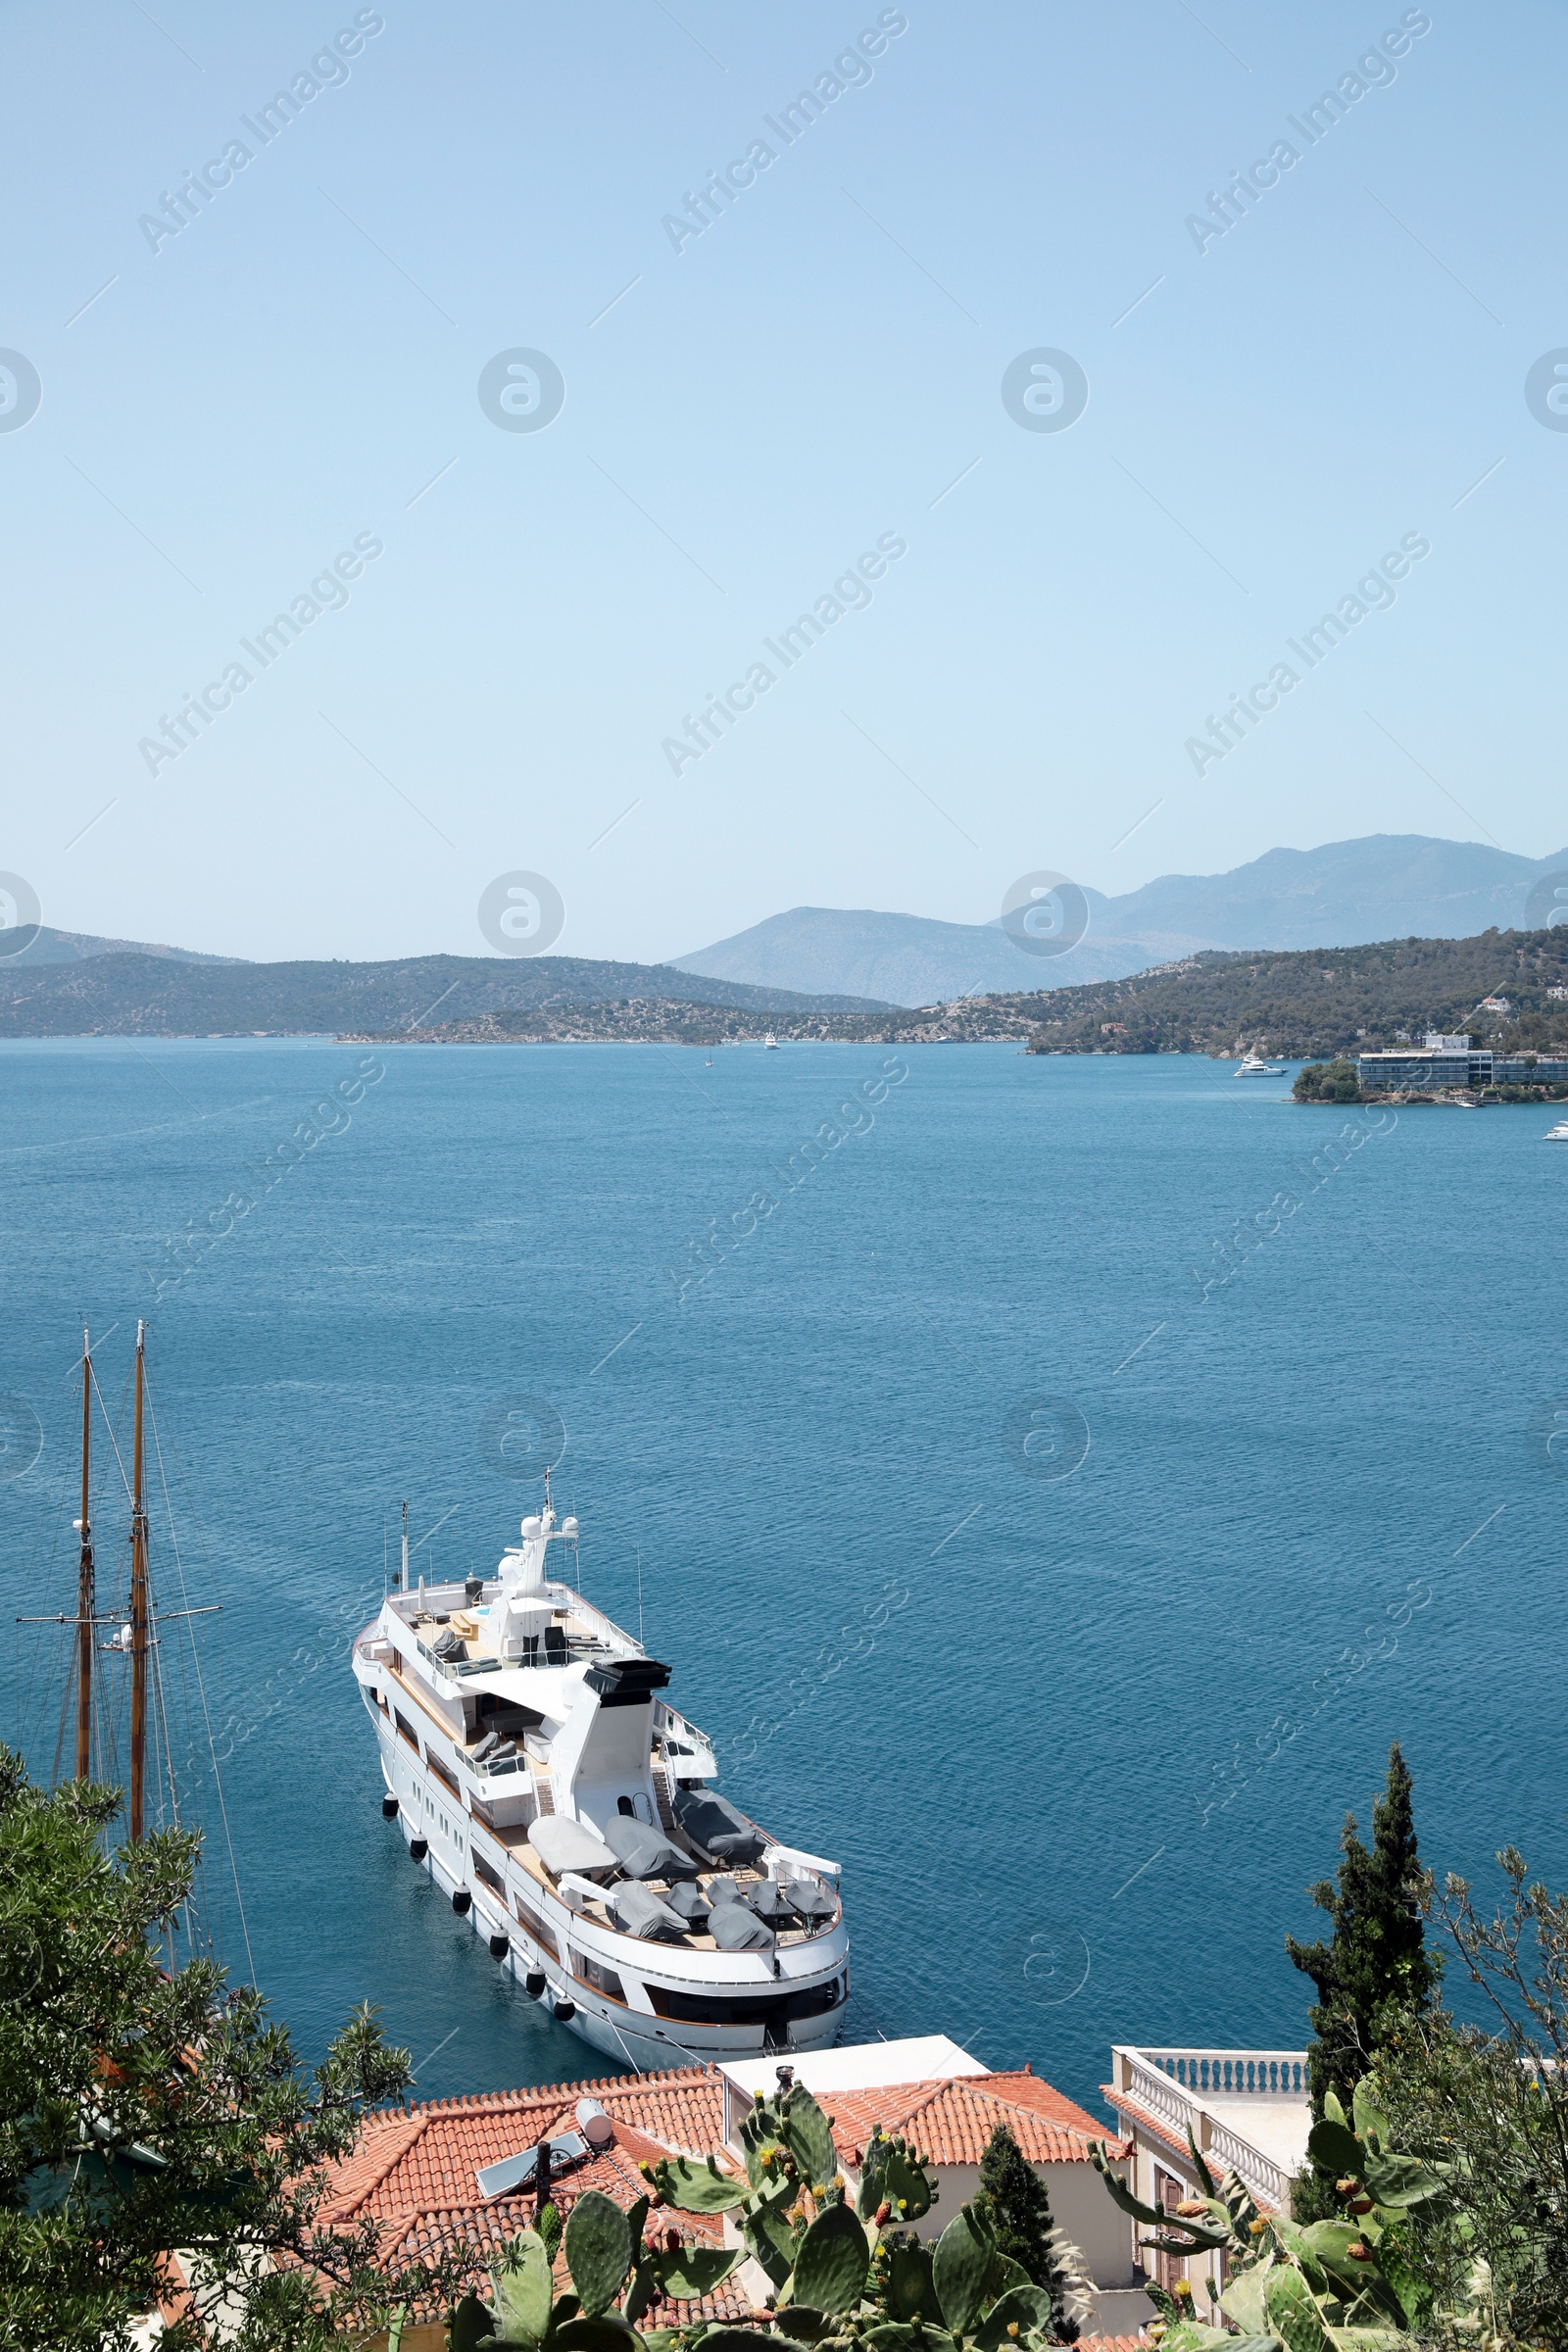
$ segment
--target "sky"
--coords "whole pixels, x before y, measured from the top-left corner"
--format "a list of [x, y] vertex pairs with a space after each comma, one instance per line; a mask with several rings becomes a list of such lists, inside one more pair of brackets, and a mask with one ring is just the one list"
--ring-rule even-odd
[[1050, 869], [1107, 892], [1376, 830], [1486, 840], [1536, 858], [1561, 847], [1565, 483], [1568, 331], [1558, 191], [1568, 10], [1223, 0], [1096, 7], [623, 0], [219, 9], [196, 0], [90, 0], [72, 12], [9, 0], [0, 14], [5, 264], [0, 308], [4, 819], [0, 858], [56, 926], [257, 957], [491, 954], [480, 915], [519, 873], [544, 877], [558, 953], [653, 960], [690, 952], [798, 903], [991, 921], [1019, 874]]

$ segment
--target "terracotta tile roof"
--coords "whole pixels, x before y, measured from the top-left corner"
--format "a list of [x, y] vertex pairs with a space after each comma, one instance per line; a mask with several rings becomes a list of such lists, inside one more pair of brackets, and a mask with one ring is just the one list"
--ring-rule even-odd
[[1106, 2128], [1036, 2077], [1012, 2075], [952, 2079], [824, 2095], [839, 2151], [853, 2162], [878, 2123], [886, 2133], [905, 2132], [934, 2166], [978, 2165], [997, 2126], [1005, 2123], [1030, 2163], [1089, 2162], [1091, 2141], [1106, 2138]]
[[[476, 2170], [575, 2127], [575, 2105], [585, 2094], [594, 2098], [614, 2124], [614, 2144], [556, 2180], [551, 2198], [565, 2218], [578, 2195], [595, 2188], [628, 2208], [645, 2189], [637, 2163], [672, 2152], [703, 2154], [722, 2148], [724, 2080], [713, 2067], [465, 2096], [368, 2117], [354, 2154], [329, 2172], [327, 2196], [318, 2216], [321, 2229], [376, 2221], [383, 2264], [408, 2264], [469, 2245], [484, 2259], [533, 2219], [533, 2191], [482, 2202], [475, 2178]], [[853, 2164], [875, 2126], [908, 2132], [935, 2165], [978, 2164], [998, 2123], [1005, 2123], [1032, 2163], [1088, 2161], [1089, 2141], [1106, 2136], [1105, 2127], [1028, 2070], [977, 2078], [946, 2079], [823, 2095], [840, 2154]], [[698, 2307], [681, 2306], [682, 2319], [737, 2317], [750, 2305], [732, 2279]], [[721, 2217], [669, 2212], [661, 2221], [705, 2243], [722, 2242]], [[1147, 2338], [1093, 2338], [1085, 2352], [1134, 2352]]]
[[[466, 2209], [477, 2204], [476, 2169], [535, 2145], [544, 2137], [575, 2129], [574, 2107], [582, 2096], [594, 2097], [616, 2126], [617, 2149], [629, 2150], [633, 2173], [638, 2158], [656, 2159], [671, 2151], [706, 2152], [722, 2141], [722, 2085], [715, 2069], [697, 2068], [648, 2076], [541, 2086], [426, 2103], [409, 2110], [390, 2110], [368, 2117], [354, 2154], [332, 2172], [323, 2221]], [[569, 2197], [593, 2168], [586, 2165], [564, 2177], [559, 2204]]]
[[1151, 2339], [1144, 2331], [1134, 2335], [1096, 2335], [1080, 2336], [1077, 2340], [1076, 2352], [1152, 2352]]
[[980, 2079], [985, 2088], [1009, 2101], [1035, 2107], [1038, 2111], [1090, 2137], [1102, 2137], [1109, 2127], [1058, 2091], [1043, 2078], [1035, 2075], [1027, 2067], [1021, 2071], [999, 2072]]
[[[579, 2194], [596, 2188], [627, 2208], [646, 2190], [637, 2165], [675, 2151], [705, 2152], [721, 2144], [722, 2080], [709, 2067], [662, 2074], [555, 2085], [432, 2102], [408, 2110], [385, 2111], [368, 2118], [354, 2154], [329, 2172], [328, 2192], [318, 2219], [323, 2230], [372, 2218], [379, 2226], [380, 2260], [390, 2269], [471, 2244], [485, 2257], [534, 2219], [533, 2192], [482, 2201], [474, 2175], [479, 2168], [537, 2145], [542, 2138], [575, 2129], [575, 2105], [582, 2096], [594, 2096], [614, 2125], [614, 2144], [555, 2180], [551, 2198], [564, 2219]], [[682, 2310], [683, 2317], [730, 2318], [749, 2309], [749, 2298], [728, 2282], [713, 2296]], [[722, 2242], [722, 2220], [717, 2215], [670, 2215], [664, 2221], [692, 2240]], [[475, 2283], [484, 2288], [483, 2269], [475, 2268]], [[562, 2286], [569, 2283], [563, 2264], [558, 2266]]]

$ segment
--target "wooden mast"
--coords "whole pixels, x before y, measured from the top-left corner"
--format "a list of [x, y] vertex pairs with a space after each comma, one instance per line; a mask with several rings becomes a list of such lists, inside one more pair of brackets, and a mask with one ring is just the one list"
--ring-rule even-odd
[[147, 1524], [144, 1490], [144, 1323], [137, 1321], [134, 1398], [132, 1548], [130, 1609], [132, 1686], [131, 1690], [129, 1837], [132, 1842], [143, 1838], [148, 1681], [148, 1588]]
[[77, 1714], [75, 1755], [75, 1777], [79, 1782], [90, 1778], [93, 1637], [95, 1613], [95, 1571], [89, 1513], [90, 1402], [91, 1375], [88, 1330], [83, 1332], [80, 1535], [77, 1621]]

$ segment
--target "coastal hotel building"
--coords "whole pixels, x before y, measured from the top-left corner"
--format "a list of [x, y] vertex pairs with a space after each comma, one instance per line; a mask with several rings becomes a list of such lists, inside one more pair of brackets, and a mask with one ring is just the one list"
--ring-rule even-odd
[[1473, 1047], [1467, 1033], [1453, 1036], [1428, 1032], [1422, 1046], [1361, 1054], [1357, 1058], [1359, 1084], [1363, 1093], [1396, 1090], [1478, 1090], [1507, 1084], [1568, 1084], [1568, 1058], [1521, 1054], [1502, 1054]]

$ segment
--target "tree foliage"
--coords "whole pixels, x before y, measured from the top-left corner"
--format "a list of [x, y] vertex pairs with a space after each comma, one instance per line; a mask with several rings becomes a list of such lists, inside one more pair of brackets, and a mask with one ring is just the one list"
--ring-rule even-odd
[[1062, 2299], [1061, 2242], [1054, 2227], [1048, 2186], [1022, 2153], [1008, 2126], [998, 2124], [982, 2156], [976, 2208], [989, 2228], [999, 2253], [1017, 2263], [1032, 2283], [1052, 2292], [1054, 2315], [1061, 2340], [1072, 2341], [1078, 2328], [1068, 2317]]
[[229, 1988], [222, 1971], [205, 1959], [161, 1966], [160, 1940], [188, 1902], [200, 1838], [176, 1830], [112, 1848], [120, 1792], [79, 1783], [46, 1793], [31, 1786], [18, 1757], [0, 1747], [0, 2341], [73, 2352], [126, 2344], [128, 2327], [170, 2288], [169, 2250], [190, 2253], [193, 2307], [166, 2340], [172, 2348], [204, 2341], [204, 2317], [220, 2305], [237, 2347], [309, 2348], [331, 2339], [332, 2313], [394, 2309], [404, 2289], [373, 2270], [374, 2231], [325, 2234], [315, 2228], [328, 2165], [353, 2147], [367, 2104], [396, 2096], [410, 2080], [406, 2053], [388, 2049], [368, 2008], [359, 2011], [312, 2075], [298, 2067], [285, 2028], [270, 2022], [254, 1988]]
[[1412, 1780], [1396, 1741], [1391, 1747], [1385, 1792], [1374, 1804], [1372, 1848], [1363, 1845], [1353, 1813], [1346, 1817], [1338, 1881], [1321, 1881], [1309, 1889], [1312, 1900], [1333, 1922], [1330, 1936], [1308, 1945], [1288, 1935], [1285, 1945], [1293, 1964], [1312, 1981], [1318, 1997], [1309, 2012], [1312, 2034], [1307, 2058], [1308, 2087], [1313, 2116], [1322, 2118], [1326, 2093], [1332, 2089], [1348, 2110], [1356, 2083], [1367, 2071], [1385, 2026], [1396, 2011], [1423, 2012], [1429, 2006], [1439, 1975], [1425, 1949], [1423, 1920], [1419, 1906], [1420, 1865], [1412, 1806]]
[[1340, 1057], [1327, 1062], [1305, 1064], [1293, 1083], [1293, 1096], [1298, 1102], [1357, 1104], [1361, 1099], [1357, 1066], [1353, 1061]]
[[1445, 2340], [1483, 2337], [1533, 2345], [1568, 2342], [1568, 1898], [1531, 1880], [1523, 1858], [1511, 1847], [1496, 1856], [1506, 1882], [1506, 1896], [1489, 1919], [1476, 1909], [1469, 1885], [1450, 1876], [1440, 1893], [1429, 1874], [1421, 1885], [1425, 1913], [1444, 1931], [1489, 2018], [1489, 2027], [1459, 2023], [1442, 2008], [1400, 2017], [1388, 2029], [1376, 2062], [1377, 2092], [1402, 2141], [1454, 2168], [1454, 2212], [1415, 2229], [1416, 2253], [1435, 2283], [1438, 2311], [1451, 2316], [1433, 2331]]
[[[1490, 931], [1464, 940], [1407, 938], [1348, 947], [1261, 954], [1209, 951], [1121, 980], [1090, 984], [1035, 999], [1041, 1022], [1029, 1050], [1046, 1053], [1234, 1053], [1242, 1041], [1281, 1057], [1314, 1059], [1398, 1046], [1400, 1031], [1417, 1039], [1430, 1028], [1451, 1034], [1467, 1029], [1489, 1048], [1509, 1053], [1568, 1051], [1568, 1003], [1547, 993], [1568, 983], [1568, 927], [1539, 932]], [[1509, 1014], [1481, 1010], [1482, 1000], [1499, 990], [1509, 998]]]

